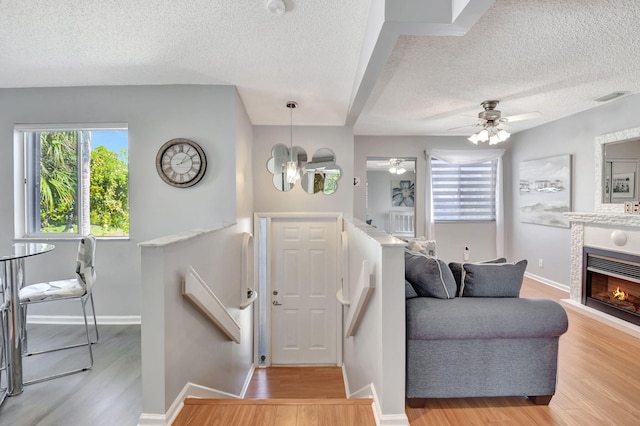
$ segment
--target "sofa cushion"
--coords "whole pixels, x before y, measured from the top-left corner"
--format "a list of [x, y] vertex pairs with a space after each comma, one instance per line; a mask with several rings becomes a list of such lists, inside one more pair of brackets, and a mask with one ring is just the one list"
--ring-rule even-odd
[[527, 264], [527, 260], [522, 260], [514, 264], [510, 263], [486, 264], [463, 264], [464, 276], [462, 292], [462, 296], [467, 297], [518, 297], [522, 283]]
[[436, 258], [423, 255], [413, 252], [405, 251], [405, 278], [413, 287], [418, 296], [423, 297], [431, 297], [443, 299], [451, 299], [455, 297], [456, 285], [451, 271], [445, 262]]
[[507, 298], [458, 298], [448, 301], [432, 298], [419, 297], [406, 301], [406, 326], [407, 338], [411, 340], [487, 339], [500, 338], [529, 338], [558, 336], [566, 332], [568, 325], [567, 315], [562, 307], [557, 302], [547, 299]]
[[[456, 296], [461, 297], [463, 292], [463, 287], [464, 279], [463, 281], [464, 273], [463, 264], [461, 263], [452, 262], [448, 265], [453, 275], [456, 282], [457, 289], [456, 290]], [[479, 264], [492, 263], [506, 263], [507, 259], [503, 257], [490, 260], [475, 262], [473, 262]]]
[[419, 297], [417, 293], [415, 291], [413, 287], [409, 282], [405, 280], [405, 299], [409, 299], [417, 297]]

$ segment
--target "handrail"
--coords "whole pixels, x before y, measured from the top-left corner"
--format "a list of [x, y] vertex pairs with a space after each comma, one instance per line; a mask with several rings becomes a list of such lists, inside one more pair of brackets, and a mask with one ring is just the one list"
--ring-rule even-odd
[[350, 307], [346, 322], [347, 328], [345, 335], [346, 338], [354, 336], [365, 310], [368, 301], [375, 286], [375, 282], [370, 274], [369, 263], [367, 260], [363, 260], [359, 278], [354, 292], [356, 296]]
[[240, 309], [245, 309], [256, 301], [258, 297], [258, 295], [257, 291], [247, 288], [247, 296], [245, 300], [240, 304]]
[[183, 287], [183, 295], [198, 308], [204, 316], [212, 322], [231, 340], [240, 343], [241, 330], [239, 325], [215, 294], [191, 266], [188, 266], [188, 270], [185, 279]]
[[342, 305], [346, 306], [350, 306], [350, 301], [346, 300], [343, 295], [343, 290], [341, 289], [337, 292], [336, 296], [338, 300]]

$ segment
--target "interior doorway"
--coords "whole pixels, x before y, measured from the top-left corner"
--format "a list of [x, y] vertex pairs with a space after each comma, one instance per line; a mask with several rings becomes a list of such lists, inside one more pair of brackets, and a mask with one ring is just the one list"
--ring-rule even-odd
[[416, 177], [416, 158], [381, 158], [367, 158], [366, 207], [367, 223], [390, 234], [400, 238], [415, 238], [415, 211], [416, 193], [415, 189]]
[[341, 227], [341, 216], [334, 214], [295, 215], [285, 214], [259, 217], [256, 221], [258, 240], [258, 289], [259, 299], [256, 329], [257, 341], [257, 366], [283, 365], [340, 365], [342, 344], [341, 338], [342, 314], [336, 295], [339, 286], [339, 239]]

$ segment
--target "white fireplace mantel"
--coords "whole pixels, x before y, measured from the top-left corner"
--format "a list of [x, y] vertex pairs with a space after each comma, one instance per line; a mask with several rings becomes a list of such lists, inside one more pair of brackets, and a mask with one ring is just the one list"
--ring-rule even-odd
[[578, 223], [598, 225], [630, 227], [631, 228], [635, 227], [640, 229], [640, 215], [630, 214], [620, 214], [600, 212], [569, 212], [563, 214], [568, 218], [571, 223]]
[[582, 303], [582, 282], [583, 260], [583, 249], [585, 245], [623, 253], [640, 254], [640, 215], [611, 213], [607, 212], [569, 212], [563, 214], [570, 220], [571, 236], [571, 260], [570, 283], [570, 298], [565, 306], [576, 309], [594, 318], [640, 338], [640, 328], [623, 320], [618, 319], [585, 306]]

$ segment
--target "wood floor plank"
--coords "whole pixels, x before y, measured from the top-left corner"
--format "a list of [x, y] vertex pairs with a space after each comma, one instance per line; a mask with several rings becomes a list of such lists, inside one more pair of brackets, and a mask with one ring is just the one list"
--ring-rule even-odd
[[[548, 406], [535, 406], [524, 397], [494, 398], [473, 398], [457, 400], [429, 400], [426, 407], [421, 409], [406, 408], [406, 412], [412, 426], [434, 425], [488, 425], [493, 424], [589, 426], [594, 425], [640, 425], [640, 361], [638, 357], [640, 350], [640, 340], [572, 310], [566, 310], [569, 318], [569, 331], [560, 338], [558, 365], [558, 383], [555, 395]], [[570, 297], [567, 293], [525, 277], [520, 297], [543, 297], [559, 301]]]
[[[560, 338], [558, 385], [556, 394], [548, 406], [536, 406], [524, 397], [496, 398], [477, 398], [429, 401], [425, 408], [413, 409], [407, 407], [406, 412], [412, 426], [433, 425], [563, 425], [574, 426], [609, 425], [640, 425], [640, 340], [571, 310], [566, 310], [569, 317], [569, 331]], [[101, 326], [101, 342], [93, 347], [96, 363], [92, 371], [25, 387], [23, 394], [7, 399], [0, 410], [0, 425], [40, 426], [61, 425], [70, 426], [101, 425], [136, 426], [142, 409], [140, 375], [140, 326]], [[341, 369], [336, 367], [321, 368], [309, 372], [278, 370], [271, 381], [271, 372], [262, 372], [262, 380], [250, 385], [255, 398], [301, 398], [324, 398], [326, 405], [340, 404], [326, 398], [345, 398]], [[521, 297], [545, 297], [557, 300], [568, 298], [567, 293], [526, 278], [521, 293]], [[57, 326], [38, 325], [30, 329], [34, 346], [40, 338], [72, 337], [81, 327], [61, 328]], [[257, 399], [254, 415], [259, 421], [250, 425], [276, 426], [278, 406]], [[190, 413], [188, 423], [175, 423], [192, 426], [209, 425], [207, 418], [191, 412], [185, 402], [184, 414]], [[46, 366], [34, 360], [24, 360], [29, 375], [39, 375]], [[282, 400], [297, 417], [298, 407], [306, 401], [293, 402]], [[318, 413], [318, 424], [336, 425], [324, 415], [320, 406]], [[369, 424], [375, 424], [368, 399], [356, 409], [366, 408], [371, 416]], [[239, 414], [242, 421], [249, 415]]]
[[246, 399], [267, 398], [346, 398], [341, 367], [321, 366], [319, 367], [282, 367], [260, 368], [256, 369], [245, 395]]
[[[140, 325], [100, 325], [100, 342], [93, 346], [95, 362], [92, 370], [41, 383], [25, 386], [22, 394], [7, 398], [0, 410], [0, 425], [41, 426], [61, 425], [68, 426], [111, 426], [116, 425], [135, 426], [138, 422], [142, 409], [140, 341]], [[75, 341], [83, 336], [85, 327], [77, 325], [37, 325], [29, 326], [29, 347], [34, 350], [51, 344]], [[80, 348], [44, 355], [23, 358], [25, 380], [46, 374], [50, 361], [61, 366], [69, 366], [86, 358], [86, 349]]]
[[275, 424], [279, 426], [297, 426], [297, 418], [299, 406], [291, 405], [277, 405], [276, 408]]

